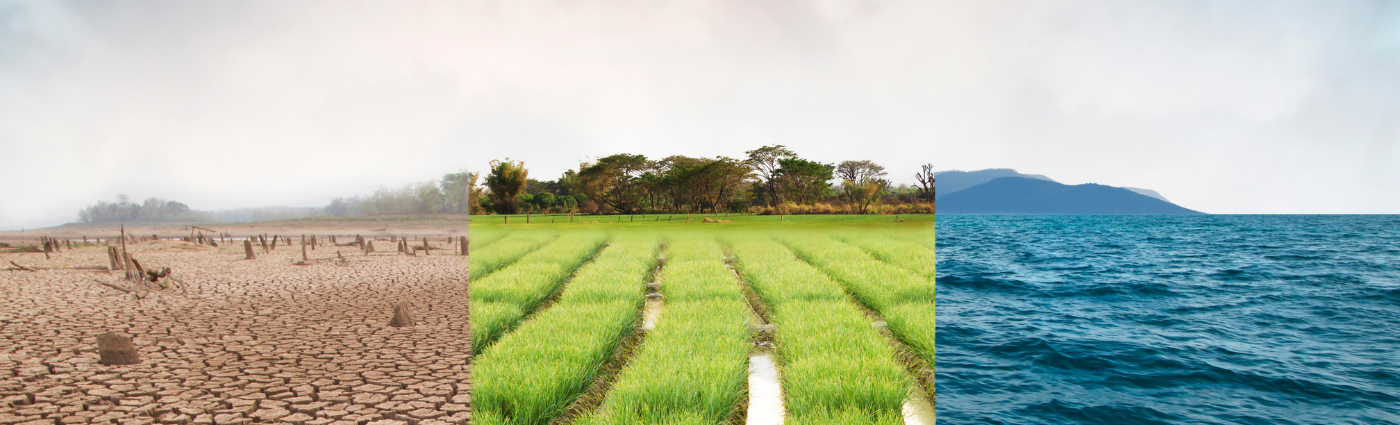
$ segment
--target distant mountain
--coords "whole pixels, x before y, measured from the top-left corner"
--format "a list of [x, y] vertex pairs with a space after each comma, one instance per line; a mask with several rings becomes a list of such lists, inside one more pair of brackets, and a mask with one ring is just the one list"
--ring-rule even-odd
[[1096, 184], [1066, 185], [1047, 180], [1019, 177], [1002, 177], [938, 198], [938, 214], [1202, 214], [1159, 199], [1138, 193], [1127, 189]]
[[1128, 187], [1121, 187], [1124, 189], [1140, 194], [1158, 199], [1164, 201], [1171, 202], [1159, 193], [1153, 190], [1147, 189]]
[[1042, 175], [1022, 174], [1012, 169], [1002, 168], [973, 171], [944, 171], [935, 173], [935, 178], [938, 184], [936, 194], [936, 199], [940, 199], [944, 196], [978, 185], [985, 183], [997, 178], [1008, 177], [1020, 177], [1050, 181], [1054, 180]]

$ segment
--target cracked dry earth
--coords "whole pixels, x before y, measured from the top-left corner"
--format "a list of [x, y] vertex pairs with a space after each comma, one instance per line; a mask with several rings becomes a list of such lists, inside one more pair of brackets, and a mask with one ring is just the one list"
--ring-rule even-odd
[[[256, 260], [243, 260], [242, 243], [230, 243], [214, 248], [181, 242], [160, 241], [129, 244], [129, 250], [148, 268], [169, 266], [188, 291], [161, 290], [140, 299], [93, 281], [115, 282], [120, 273], [70, 270], [0, 271], [0, 424], [118, 423], [123, 424], [237, 424], [256, 423], [321, 424], [464, 424], [469, 422], [469, 383], [468, 262], [466, 256], [377, 254], [366, 256], [353, 247], [320, 247], [311, 257], [335, 257], [335, 248], [344, 252], [348, 262], [324, 261], [304, 267], [293, 264], [302, 254], [296, 246], [259, 254]], [[46, 261], [43, 254], [0, 254], [0, 264], [48, 267], [108, 264], [104, 245], [65, 250]], [[106, 331], [134, 338], [142, 363], [128, 366], [99, 365], [95, 338]], [[389, 328], [394, 302], [410, 302], [417, 326]]]

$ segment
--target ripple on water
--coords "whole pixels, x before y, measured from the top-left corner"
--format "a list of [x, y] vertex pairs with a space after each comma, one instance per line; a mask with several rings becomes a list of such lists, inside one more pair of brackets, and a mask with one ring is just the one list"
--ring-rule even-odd
[[1400, 248], [1400, 216], [939, 216], [937, 413], [942, 423], [1060, 424], [1065, 423], [1333, 423], [1400, 424], [1400, 367]]

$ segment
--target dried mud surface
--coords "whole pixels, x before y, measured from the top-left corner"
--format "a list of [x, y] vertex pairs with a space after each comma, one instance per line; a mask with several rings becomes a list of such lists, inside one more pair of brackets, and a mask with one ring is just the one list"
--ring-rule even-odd
[[[128, 249], [148, 268], [169, 267], [188, 288], [156, 291], [141, 299], [93, 281], [116, 282], [121, 273], [70, 270], [0, 271], [0, 424], [122, 423], [207, 424], [274, 423], [305, 424], [468, 424], [470, 346], [467, 291], [468, 263], [466, 256], [440, 255], [453, 251], [448, 245], [430, 255], [361, 254], [357, 247], [321, 246], [310, 254], [312, 258], [334, 257], [339, 249], [348, 261], [326, 260], [310, 265], [294, 265], [301, 257], [300, 246], [280, 246], [270, 253], [256, 247], [257, 260], [244, 260], [241, 241], [216, 248], [171, 240], [129, 244]], [[106, 246], [89, 246], [56, 253], [47, 261], [42, 253], [0, 253], [0, 269], [12, 261], [28, 267], [107, 266]], [[99, 365], [95, 338], [106, 331], [134, 338], [142, 363], [128, 366]], [[410, 302], [416, 326], [388, 327], [394, 303]]]

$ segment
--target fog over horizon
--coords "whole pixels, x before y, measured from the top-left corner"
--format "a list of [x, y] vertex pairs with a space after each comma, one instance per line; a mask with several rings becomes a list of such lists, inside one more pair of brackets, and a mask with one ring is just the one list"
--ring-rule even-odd
[[0, 179], [6, 182], [0, 230], [75, 222], [79, 208], [120, 195], [174, 199], [201, 211], [266, 206], [323, 206], [333, 198], [368, 195], [381, 186], [396, 188], [508, 157], [525, 162], [532, 178], [549, 181], [583, 161], [616, 153], [742, 157], [746, 150], [779, 143], [820, 162], [868, 159], [886, 166], [894, 183], [911, 183], [920, 164], [934, 163], [939, 171], [1011, 168], [1069, 184], [1092, 183], [1153, 189], [1183, 207], [1210, 213], [1400, 213], [1400, 71], [1400, 2], [1119, 2], [889, 1], [867, 0], [652, 2], [599, 1], [335, 2], [0, 1]]

